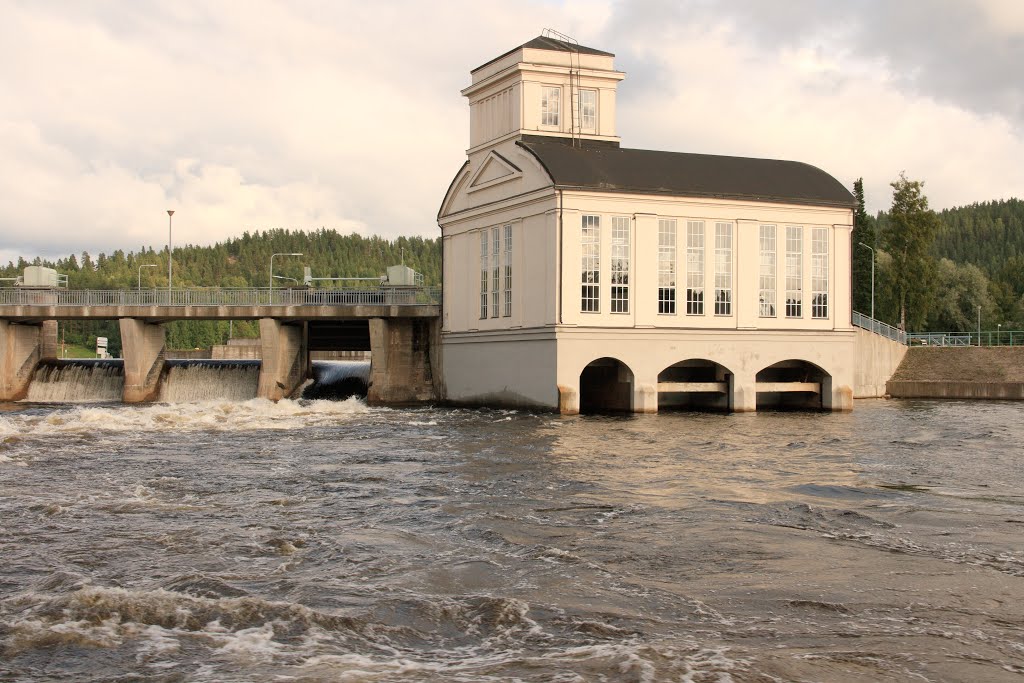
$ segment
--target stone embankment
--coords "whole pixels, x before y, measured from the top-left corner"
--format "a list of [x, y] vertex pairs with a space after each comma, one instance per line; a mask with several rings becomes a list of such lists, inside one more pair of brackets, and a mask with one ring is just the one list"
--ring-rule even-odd
[[888, 394], [897, 398], [1024, 399], [1024, 347], [914, 347], [909, 349], [896, 372], [886, 385]]

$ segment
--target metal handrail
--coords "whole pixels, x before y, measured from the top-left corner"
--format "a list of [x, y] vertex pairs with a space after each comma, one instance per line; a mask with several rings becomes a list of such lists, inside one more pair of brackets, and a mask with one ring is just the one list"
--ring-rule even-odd
[[893, 326], [874, 319], [857, 311], [853, 311], [852, 316], [852, 324], [863, 329], [870, 331], [902, 344], [907, 344], [908, 337], [907, 333]]
[[380, 287], [367, 289], [211, 288], [125, 290], [76, 290], [52, 289], [0, 288], [0, 306], [44, 306], [67, 307], [112, 306], [186, 306], [201, 307], [224, 306], [318, 306], [373, 305], [403, 306], [440, 304], [441, 287]]
[[1024, 345], [1024, 331], [1018, 330], [1007, 330], [997, 329], [978, 332], [936, 332], [908, 334], [908, 344], [918, 346], [957, 347], [984, 346], [1019, 346]]

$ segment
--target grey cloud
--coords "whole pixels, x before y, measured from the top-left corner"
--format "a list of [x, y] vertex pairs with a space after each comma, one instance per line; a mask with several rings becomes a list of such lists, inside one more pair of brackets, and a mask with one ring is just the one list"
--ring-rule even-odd
[[816, 46], [824, 51], [837, 51], [839, 45], [852, 57], [883, 62], [903, 89], [980, 114], [1002, 114], [1019, 127], [1024, 127], [1024, 77], [1020, 74], [1024, 58], [1024, 32], [994, 25], [977, 0], [863, 0], [859, 2], [839, 2], [835, 0], [791, 0], [784, 2], [757, 0], [731, 0], [719, 2], [708, 0], [642, 0], [618, 4], [615, 21], [628, 35], [659, 34], [666, 25], [683, 25], [696, 32], [723, 27], [733, 30], [736, 40], [754, 42], [764, 49]]

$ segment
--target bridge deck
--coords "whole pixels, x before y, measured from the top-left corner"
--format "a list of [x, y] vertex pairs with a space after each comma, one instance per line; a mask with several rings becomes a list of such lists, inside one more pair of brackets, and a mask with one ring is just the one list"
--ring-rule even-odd
[[264, 289], [105, 290], [52, 290], [0, 289], [0, 318], [13, 322], [35, 322], [43, 320], [67, 320], [135, 318], [158, 322], [173, 320], [239, 320], [269, 318], [283, 320], [323, 320], [383, 318], [430, 318], [439, 316], [440, 288], [385, 288], [368, 290]]

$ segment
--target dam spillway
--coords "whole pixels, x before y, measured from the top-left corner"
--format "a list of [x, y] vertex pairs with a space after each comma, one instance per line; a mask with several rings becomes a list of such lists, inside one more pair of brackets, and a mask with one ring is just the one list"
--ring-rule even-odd
[[[165, 363], [158, 401], [164, 403], [195, 403], [214, 400], [244, 401], [256, 398], [261, 361], [243, 360], [172, 360]], [[124, 368], [122, 360], [74, 359], [41, 362], [36, 369], [25, 401], [32, 403], [121, 403], [124, 382]], [[365, 397], [369, 376], [369, 361], [312, 361], [312, 378], [301, 390], [300, 397], [310, 399], [344, 399], [354, 395]]]

